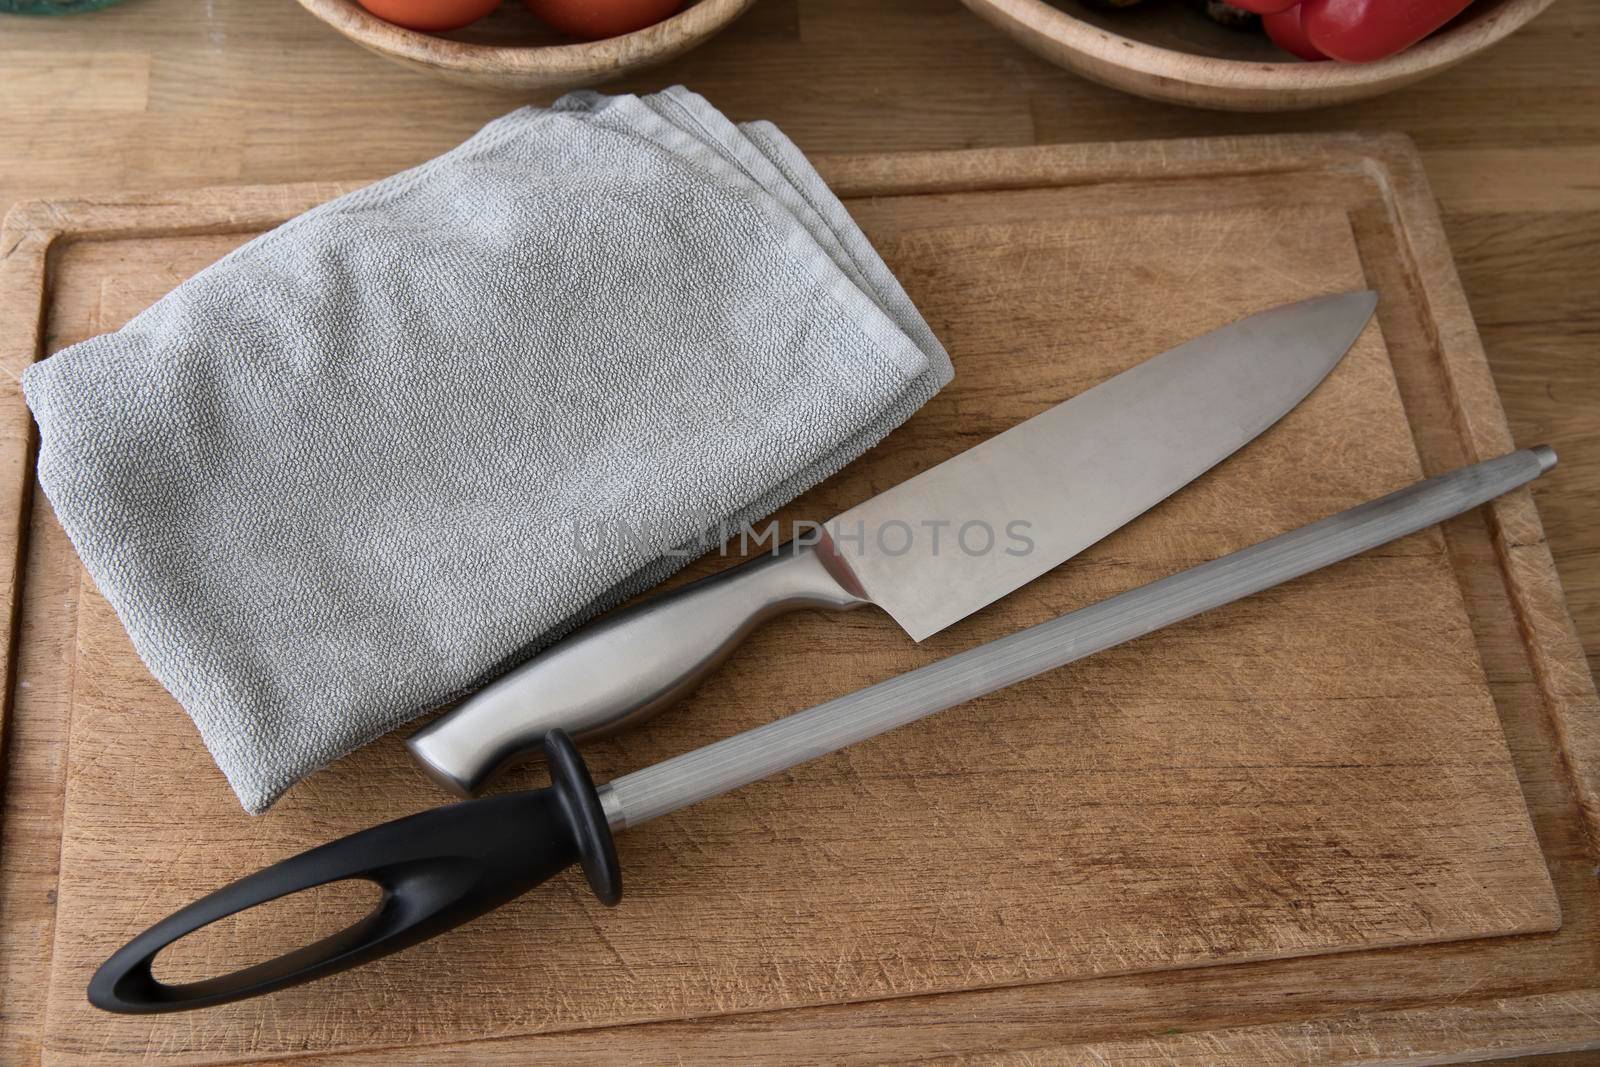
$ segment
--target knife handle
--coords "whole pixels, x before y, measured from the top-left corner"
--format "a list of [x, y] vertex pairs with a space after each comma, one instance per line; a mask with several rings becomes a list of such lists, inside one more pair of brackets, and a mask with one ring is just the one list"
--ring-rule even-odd
[[473, 796], [504, 770], [534, 754], [547, 732], [560, 729], [580, 740], [611, 734], [641, 722], [687, 695], [728, 656], [751, 631], [771, 617], [801, 608], [850, 609], [869, 602], [850, 583], [825, 534], [818, 544], [789, 543], [751, 561], [612, 614], [562, 640], [416, 733], [405, 744], [428, 775], [457, 796]]
[[[609, 906], [620, 900], [621, 882], [613, 839], [587, 767], [565, 734], [552, 733], [543, 745], [553, 778], [551, 787], [451, 805], [395, 820], [320, 846], [247, 876], [174, 913], [133, 939], [101, 965], [88, 986], [88, 998], [95, 1007], [118, 1013], [162, 1013], [206, 1007], [255, 996], [334, 974], [408, 947], [475, 918], [525, 892], [575, 863], [581, 863], [595, 896]], [[382, 888], [382, 899], [371, 913], [342, 931], [266, 962], [214, 978], [180, 984], [162, 983], [151, 972], [155, 955], [183, 937], [222, 918], [302, 890], [352, 878], [372, 881]]]

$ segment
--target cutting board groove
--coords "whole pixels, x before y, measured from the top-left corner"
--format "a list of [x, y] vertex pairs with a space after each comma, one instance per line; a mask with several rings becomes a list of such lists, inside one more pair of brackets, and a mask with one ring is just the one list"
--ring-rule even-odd
[[[1588, 1046], [1600, 1041], [1595, 844], [1600, 710], [1527, 492], [1348, 563], [696, 808], [620, 839], [629, 895], [608, 913], [563, 881], [448, 937], [323, 985], [197, 1015], [130, 1020], [93, 1013], [81, 1000], [88, 972], [117, 942], [197, 893], [300, 847], [436, 801], [389, 738], [313, 777], [258, 821], [240, 813], [184, 717], [138, 661], [31, 481], [32, 426], [14, 383], [27, 363], [125, 319], [237, 243], [346, 188], [304, 184], [23, 205], [1, 237], [0, 356], [7, 370], [4, 489], [16, 507], [6, 568], [8, 636], [0, 968], [5, 1042], [51, 1062], [130, 1062], [153, 1050], [192, 1063], [391, 1059], [397, 1046], [481, 1062], [814, 1058], [843, 1062], [1000, 1052], [1067, 1058], [1134, 1055], [1200, 1062], [1433, 1057]], [[819, 163], [954, 355], [958, 380], [879, 449], [782, 512], [779, 519], [826, 516], [1193, 334], [1280, 301], [1369, 284], [1383, 295], [1379, 318], [1324, 387], [1261, 440], [1177, 497], [1029, 588], [917, 647], [872, 613], [789, 619], [763, 632], [691, 703], [643, 731], [590, 748], [599, 776], [628, 769], [1109, 595], [1434, 473], [1512, 448], [1415, 153], [1403, 139], [1350, 134], [828, 158]], [[219, 969], [261, 949], [267, 930], [245, 918], [185, 953], [184, 968]], [[288, 901], [275, 923], [313, 920]]]

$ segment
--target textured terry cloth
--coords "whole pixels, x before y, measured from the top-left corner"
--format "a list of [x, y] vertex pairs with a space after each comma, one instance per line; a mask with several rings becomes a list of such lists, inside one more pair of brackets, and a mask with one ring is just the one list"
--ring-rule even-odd
[[[949, 380], [949, 360], [859, 230], [793, 146], [769, 125], [735, 128], [696, 95], [677, 91], [650, 99], [580, 96], [507, 115], [442, 157], [316, 208], [247, 244], [183, 284], [119, 331], [74, 346], [29, 369], [23, 385], [41, 431], [39, 478], [63, 525], [148, 667], [186, 709], [247, 811], [261, 812], [302, 775], [500, 674], [573, 626], [662, 580], [692, 555], [658, 546], [709, 546], [722, 532], [759, 519], [874, 445]], [[626, 529], [638, 535], [593, 542], [577, 532]]]
[[[797, 147], [770, 122], [734, 125], [700, 95], [679, 86], [648, 96], [608, 96], [591, 91], [570, 93], [552, 105], [557, 110], [580, 111], [610, 128], [642, 135], [656, 143], [690, 153], [697, 160], [706, 158], [680, 138], [689, 135], [759, 185], [816, 237], [820, 245], [852, 282], [865, 291], [929, 358], [928, 372], [886, 414], [897, 426], [952, 378], [949, 357], [895, 277], [840, 202]], [[809, 470], [776, 484], [742, 514], [732, 528], [770, 513], [822, 480]], [[885, 431], [875, 423], [862, 426], [856, 437], [842, 443], [841, 450], [857, 456], [881, 440]], [[695, 544], [703, 550], [723, 541], [727, 524], [706, 531]], [[681, 563], [662, 572], [660, 581], [681, 567]], [[681, 545], [678, 554], [700, 554]]]

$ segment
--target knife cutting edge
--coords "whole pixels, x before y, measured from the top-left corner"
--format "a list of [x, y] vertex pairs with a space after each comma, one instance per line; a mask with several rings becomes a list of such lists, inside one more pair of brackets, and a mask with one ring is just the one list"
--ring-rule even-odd
[[[1184, 342], [830, 519], [817, 543], [792, 542], [781, 549], [610, 615], [559, 642], [420, 730], [405, 743], [429, 776], [457, 795], [473, 796], [499, 773], [538, 751], [545, 734], [558, 729], [582, 739], [610, 734], [642, 721], [687, 695], [757, 626], [776, 615], [804, 608], [846, 610], [872, 603], [885, 611], [918, 642], [1056, 567], [1157, 504], [1238, 450], [1284, 416], [1321, 382], [1361, 334], [1376, 305], [1377, 293], [1359, 290], [1271, 308]], [[986, 552], [958, 551], [950, 542], [970, 528], [989, 539]], [[997, 550], [994, 539], [1019, 531], [1027, 551]]]
[[[123, 1013], [169, 1012], [226, 1003], [321, 978], [395, 952], [480, 916], [578, 862], [600, 901], [614, 905], [621, 897], [621, 877], [611, 832], [627, 829], [1385, 544], [1476, 507], [1539, 476], [1556, 464], [1555, 453], [1542, 445], [1462, 468], [896, 677], [617, 778], [597, 788], [568, 736], [557, 730], [543, 741], [553, 784], [547, 788], [458, 803], [383, 824], [308, 851], [236, 881], [155, 924], [112, 955], [91, 980], [87, 997], [98, 1008]], [[352, 877], [372, 881], [384, 890], [376, 910], [343, 931], [272, 960], [222, 976], [185, 984], [164, 984], [151, 973], [155, 956], [175, 941], [221, 918], [301, 890]]]

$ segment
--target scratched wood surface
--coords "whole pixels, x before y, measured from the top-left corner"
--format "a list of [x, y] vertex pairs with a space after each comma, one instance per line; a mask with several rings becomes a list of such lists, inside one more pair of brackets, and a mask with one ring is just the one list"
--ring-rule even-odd
[[[1357, 1056], [1359, 1046], [1510, 1051], [1585, 1045], [1596, 924], [1585, 808], [1593, 800], [1593, 694], [1526, 494], [1436, 531], [668, 820], [621, 841], [631, 894], [619, 912], [593, 909], [570, 881], [396, 959], [316, 988], [200, 1014], [153, 1020], [108, 1019], [82, 1004], [88, 970], [127, 934], [209, 887], [290, 851], [433, 801], [390, 740], [318, 774], [259, 821], [240, 814], [183, 718], [134, 658], [116, 621], [79, 569], [42, 499], [30, 518], [10, 776], [48, 814], [51, 788], [65, 815], [7, 831], [38, 846], [11, 883], [50, 881], [59, 908], [20, 910], [39, 937], [8, 952], [8, 1015], [39, 1025], [49, 1058], [70, 1062], [163, 1053], [200, 1062], [431, 1044], [442, 1058], [748, 1057], [762, 1053], [860, 1059], [1010, 1049], [1090, 1055], [1098, 1043], [1131, 1042], [1151, 1056], [1185, 1054], [1163, 1029], [1216, 1031], [1189, 1051], [1258, 1048], [1344, 1015], [1331, 1058]], [[833, 160], [827, 172], [956, 356], [958, 382], [877, 451], [785, 512], [824, 516], [1160, 349], [1261, 305], [1366, 282], [1385, 294], [1382, 316], [1321, 391], [1250, 450], [1073, 564], [919, 649], [874, 616], [793, 619], [766, 632], [691, 704], [646, 731], [593, 748], [598, 774], [629, 768], [1084, 603], [1507, 445], [1505, 429], [1414, 158], [1399, 141], [1330, 138], [1146, 145]], [[253, 231], [334, 191], [324, 186], [35, 209], [13, 232], [24, 254], [58, 228], [99, 241], [59, 239], [48, 291], [15, 290], [6, 311], [14, 328], [40, 316], [44, 351], [113, 326]], [[221, 970], [349, 913], [350, 901], [321, 901], [223, 929], [173, 963], [175, 975]], [[1449, 1032], [1418, 1043], [1395, 1012], [1433, 999]], [[1468, 991], [1498, 1000], [1458, 1019]], [[43, 755], [70, 734], [66, 764]]]

